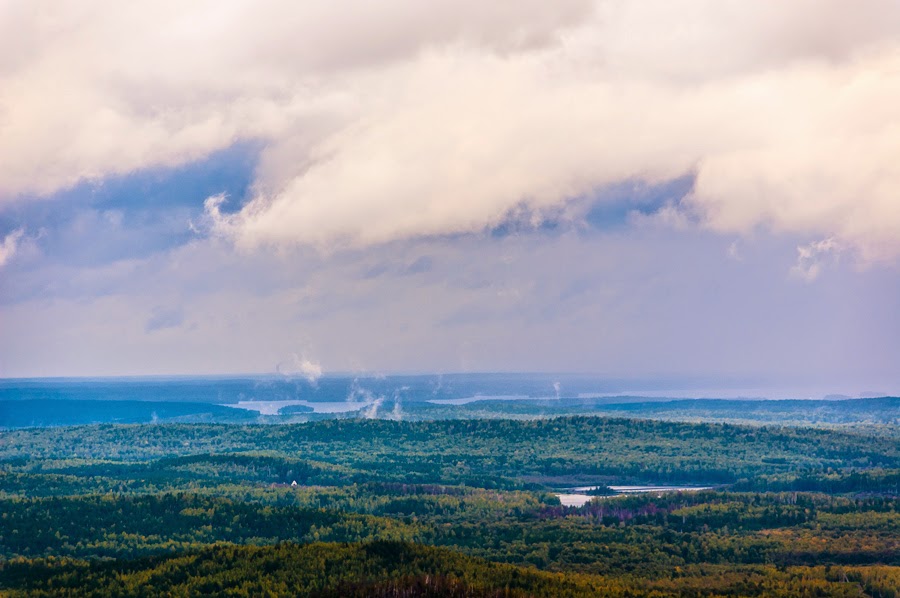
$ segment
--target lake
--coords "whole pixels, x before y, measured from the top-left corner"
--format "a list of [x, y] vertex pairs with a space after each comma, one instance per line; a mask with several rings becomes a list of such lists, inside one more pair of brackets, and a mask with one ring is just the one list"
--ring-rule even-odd
[[256, 411], [263, 415], [277, 415], [282, 407], [300, 405], [312, 408], [314, 413], [339, 413], [355, 411], [369, 406], [373, 402], [345, 401], [318, 401], [296, 400], [276, 400], [272, 401], [240, 401], [236, 403], [226, 404], [224, 406]]
[[[715, 488], [711, 486], [676, 486], [654, 485], [633, 485], [631, 486], [607, 486], [618, 494], [615, 495], [659, 492], [657, 493], [672, 492], [687, 492], [707, 490]], [[568, 489], [572, 492], [556, 494], [563, 506], [581, 507], [589, 502], [595, 497], [584, 493], [598, 488], [598, 486], [585, 486]]]

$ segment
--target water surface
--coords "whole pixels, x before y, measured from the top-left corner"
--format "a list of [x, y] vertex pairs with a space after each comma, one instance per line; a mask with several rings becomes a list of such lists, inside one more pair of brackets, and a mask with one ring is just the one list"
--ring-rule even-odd
[[[689, 492], [707, 490], [715, 488], [710, 486], [682, 486], [660, 485], [636, 485], [622, 486], [607, 486], [619, 495], [626, 494], [682, 492]], [[590, 495], [583, 493], [602, 488], [602, 486], [585, 486], [570, 488], [569, 492], [556, 494], [563, 506], [581, 507], [589, 502], [594, 498], [599, 497]], [[600, 498], [608, 498], [608, 496], [600, 496]]]

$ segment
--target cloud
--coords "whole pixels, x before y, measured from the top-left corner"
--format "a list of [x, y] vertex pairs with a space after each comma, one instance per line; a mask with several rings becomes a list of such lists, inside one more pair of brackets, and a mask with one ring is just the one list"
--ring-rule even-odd
[[415, 275], [430, 272], [433, 268], [433, 261], [431, 257], [427, 256], [421, 256], [404, 268], [403, 268], [402, 272], [407, 275]]
[[184, 314], [182, 308], [167, 308], [158, 306], [153, 309], [151, 314], [145, 325], [145, 331], [148, 333], [172, 328], [176, 328], [182, 325], [184, 321]]
[[570, 79], [555, 72], [558, 65], [529, 54], [513, 60], [450, 53], [422, 60], [403, 79], [421, 93], [394, 97], [380, 113], [322, 142], [322, 155], [299, 174], [267, 186], [276, 192], [260, 194], [238, 214], [217, 221], [218, 229], [244, 246], [299, 243], [364, 245], [417, 236], [479, 231], [498, 224], [520, 205], [537, 214], [549, 212], [604, 185], [635, 176], [657, 183], [694, 170], [695, 186], [681, 206], [704, 226], [726, 233], [748, 234], [760, 226], [783, 232], [839, 237], [868, 260], [894, 258], [900, 251], [900, 168], [895, 158], [900, 151], [900, 50], [839, 64], [800, 64], [694, 88], [675, 88], [662, 83], [585, 81], [580, 72]]
[[[429, 46], [463, 41], [498, 53], [550, 44], [558, 28], [576, 20], [590, 8], [586, 0], [566, 0], [549, 5], [536, 1], [502, 3], [484, 10], [477, 1], [422, 3], [400, 0], [384, 6], [358, 0], [338, 6], [322, 0], [298, 4], [284, 0], [222, 3], [207, 1], [187, 6], [174, 0], [147, 1], [124, 4], [102, 0], [91, 0], [63, 7], [49, 0], [14, 0], [0, 6], [0, 120], [0, 195], [8, 198], [24, 192], [48, 193], [86, 179], [96, 179], [152, 166], [169, 166], [193, 160], [231, 144], [235, 139], [258, 138], [293, 143], [298, 129], [310, 131], [323, 122], [346, 121], [347, 112], [363, 101], [346, 90], [340, 79], [405, 60]], [[300, 167], [304, 157], [299, 156], [290, 167]]]
[[291, 354], [289, 358], [276, 365], [276, 371], [280, 374], [290, 377], [302, 377], [312, 384], [316, 383], [323, 373], [323, 368], [319, 363], [309, 360], [305, 356], [301, 357], [296, 354]]
[[0, 200], [11, 201], [134, 170], [186, 163], [242, 140], [259, 140], [263, 146], [250, 199], [238, 212], [222, 213], [212, 201], [207, 215], [214, 231], [242, 247], [363, 246], [410, 238], [491, 230], [519, 212], [534, 226], [570, 214], [567, 206], [603, 186], [630, 179], [654, 185], [692, 173], [695, 187], [681, 202], [661, 208], [660, 221], [746, 236], [761, 228], [808, 238], [833, 238], [865, 261], [895, 260], [900, 254], [900, 5], [890, 0], [765, 2], [690, 0], [522, 2], [393, 2], [376, 6], [361, 0], [348, 4], [321, 2], [149, 3], [84, 2], [66, 6], [32, 1], [5, 3], [0, 22]]
[[799, 277], [807, 282], [811, 282], [819, 276], [823, 267], [823, 260], [830, 255], [835, 259], [841, 254], [841, 246], [833, 237], [825, 239], [797, 247], [797, 264], [791, 269], [792, 274]]
[[6, 235], [0, 245], [0, 267], [4, 266], [15, 255], [18, 248], [18, 244], [24, 233], [24, 230], [20, 228]]

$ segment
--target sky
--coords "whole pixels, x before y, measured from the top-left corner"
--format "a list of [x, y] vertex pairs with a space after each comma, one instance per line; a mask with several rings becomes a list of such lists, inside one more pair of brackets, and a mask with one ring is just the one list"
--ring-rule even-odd
[[762, 0], [430, 1], [111, 1], [0, 0], [0, 377], [300, 372], [583, 372], [620, 378], [667, 376], [856, 392], [900, 392], [900, 4], [893, 0]]

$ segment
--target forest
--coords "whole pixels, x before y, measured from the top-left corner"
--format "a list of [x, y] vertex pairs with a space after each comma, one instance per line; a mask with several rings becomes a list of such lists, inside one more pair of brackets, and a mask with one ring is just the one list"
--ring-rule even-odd
[[[361, 596], [900, 596], [900, 437], [889, 430], [865, 435], [864, 430], [678, 422], [584, 416], [520, 420], [489, 419], [398, 421], [343, 418], [289, 425], [223, 424], [109, 424], [0, 431], [0, 593], [11, 596], [258, 595]], [[704, 486], [707, 490], [615, 494], [608, 486], [643, 485]], [[563, 506], [559, 496], [580, 485], [600, 488], [581, 506]]]

